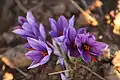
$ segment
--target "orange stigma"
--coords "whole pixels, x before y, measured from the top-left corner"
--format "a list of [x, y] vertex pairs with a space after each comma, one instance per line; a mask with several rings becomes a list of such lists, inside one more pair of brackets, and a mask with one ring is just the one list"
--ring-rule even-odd
[[91, 55], [92, 60], [95, 62], [97, 62], [97, 61], [94, 56]]
[[48, 53], [46, 52], [42, 52], [43, 57], [44, 56], [48, 55]]

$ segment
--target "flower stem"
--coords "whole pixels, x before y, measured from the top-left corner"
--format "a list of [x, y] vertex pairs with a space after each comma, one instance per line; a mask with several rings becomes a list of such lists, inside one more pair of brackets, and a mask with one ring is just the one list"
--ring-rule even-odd
[[98, 25], [98, 24], [97, 20], [84, 11], [74, 0], [70, 0], [73, 5], [81, 12], [90, 23], [94, 23], [94, 25]]

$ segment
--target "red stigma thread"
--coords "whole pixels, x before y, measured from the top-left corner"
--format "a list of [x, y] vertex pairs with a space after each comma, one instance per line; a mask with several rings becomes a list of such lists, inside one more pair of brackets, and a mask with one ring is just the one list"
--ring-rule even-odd
[[42, 52], [43, 57], [44, 56], [48, 55], [48, 53], [46, 52]]

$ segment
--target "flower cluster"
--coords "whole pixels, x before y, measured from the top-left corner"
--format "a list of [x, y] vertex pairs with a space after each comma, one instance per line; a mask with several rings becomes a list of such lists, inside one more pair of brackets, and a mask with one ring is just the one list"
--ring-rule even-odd
[[52, 52], [52, 49], [47, 45], [46, 40], [46, 33], [43, 25], [42, 24], [38, 24], [35, 19], [31, 12], [28, 12], [26, 18], [20, 16], [19, 18], [18, 16], [18, 21], [20, 25], [13, 30], [13, 32], [19, 35], [24, 38], [27, 42], [25, 45], [25, 47], [29, 49], [30, 50], [27, 54], [26, 52], [26, 57], [27, 57], [32, 60], [33, 60], [33, 62], [30, 66], [29, 68], [34, 68], [40, 65], [42, 65], [48, 62], [49, 59]]
[[95, 41], [95, 36], [88, 33], [87, 33], [85, 28], [81, 28], [76, 31], [76, 29], [72, 27], [73, 28], [68, 28], [66, 35], [66, 37], [65, 41], [64, 41], [68, 49], [68, 54], [69, 52], [70, 56], [78, 58], [76, 57], [80, 57], [87, 63], [91, 61], [91, 58], [94, 62], [95, 60], [94, 56], [100, 56], [104, 49], [105, 49], [109, 46], [106, 44], [101, 42]]
[[[87, 33], [86, 28], [81, 28], [77, 30], [74, 27], [74, 16], [72, 16], [68, 21], [64, 16], [60, 16], [58, 20], [59, 21], [54, 20], [53, 18], [49, 18], [50, 26], [51, 26], [51, 30], [49, 33], [52, 38], [56, 43], [57, 44], [61, 47], [66, 48], [66, 49], [62, 55], [60, 56], [56, 55], [60, 58], [64, 59], [66, 54], [66, 52], [68, 56], [76, 58], [80, 58], [80, 57], [87, 63], [91, 61], [92, 60], [96, 61], [95, 60], [94, 56], [100, 56], [104, 49], [105, 50], [108, 46], [108, 45], [104, 43], [96, 41], [94, 35]], [[57, 49], [57, 52], [61, 53], [56, 45], [49, 43], [48, 42], [46, 39], [46, 32], [43, 25], [42, 24], [38, 24], [35, 19], [31, 12], [28, 12], [26, 18], [22, 17], [18, 17], [19, 27], [15, 28], [16, 29], [12, 31], [24, 38], [27, 42], [25, 45], [25, 47], [29, 49], [28, 53], [26, 53], [26, 57], [27, 57], [32, 60], [33, 60], [33, 62], [30, 66], [29, 68], [34, 68], [40, 65], [42, 65], [48, 62], [52, 53], [55, 53]]]

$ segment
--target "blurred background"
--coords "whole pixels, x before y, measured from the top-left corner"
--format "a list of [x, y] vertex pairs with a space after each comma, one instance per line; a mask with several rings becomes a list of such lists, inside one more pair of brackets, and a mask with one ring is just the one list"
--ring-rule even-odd
[[[96, 36], [97, 40], [102, 41], [108, 43], [112, 54], [114, 54], [116, 50], [119, 50], [120, 46], [120, 25], [116, 27], [115, 21], [116, 19], [117, 14], [119, 14], [119, 10], [120, 6], [119, 0], [75, 0], [75, 1], [84, 11], [88, 16], [85, 15], [76, 8], [70, 1], [71, 0], [0, 0], [0, 80], [60, 80], [59, 76], [58, 75], [48, 76], [47, 73], [56, 71], [61, 70], [60, 66], [55, 66], [56, 59], [55, 55], [45, 67], [44, 74], [40, 69], [44, 68], [41, 66], [37, 68], [29, 70], [27, 70], [27, 68], [31, 63], [32, 62], [23, 55], [28, 51], [24, 48], [24, 45], [25, 41], [17, 35], [13, 33], [12, 32], [13, 28], [19, 25], [17, 20], [18, 16], [23, 16], [25, 17], [28, 10], [32, 12], [36, 19], [37, 19], [38, 23], [42, 22], [48, 32], [50, 29], [48, 18], [52, 17], [56, 19], [57, 20], [60, 15], [64, 15], [68, 20], [72, 15], [75, 15], [75, 27], [78, 28], [82, 27], [86, 27], [88, 31]], [[109, 80], [120, 80], [116, 77], [117, 76], [110, 73], [111, 68], [111, 64], [106, 63], [105, 67], [101, 64], [96, 64], [88, 66], [92, 68], [92, 70], [105, 77]], [[93, 76], [90, 72], [80, 68], [76, 74], [76, 78], [73, 80], [99, 80], [97, 77]], [[89, 15], [97, 21], [97, 23], [91, 22], [86, 17], [90, 16]], [[50, 39], [48, 36], [48, 40]]]

